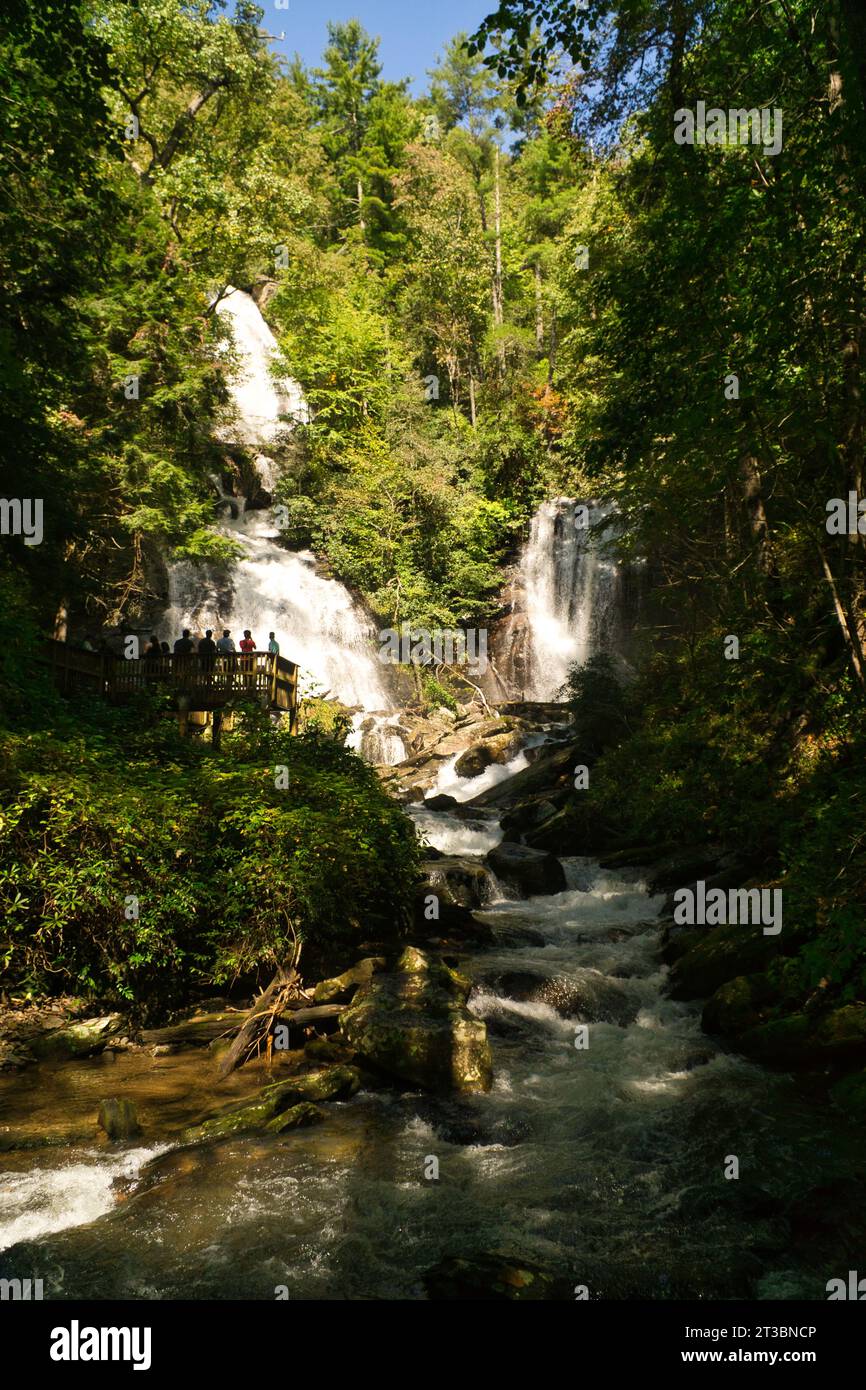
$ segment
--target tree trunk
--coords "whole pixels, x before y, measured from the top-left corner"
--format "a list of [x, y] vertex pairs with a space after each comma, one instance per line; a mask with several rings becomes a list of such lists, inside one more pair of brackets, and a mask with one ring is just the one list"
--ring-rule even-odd
[[838, 587], [825, 553], [819, 544], [819, 554], [824, 574], [831, 591], [835, 614], [844, 639], [855, 674], [861, 685], [866, 685], [866, 672], [864, 672], [864, 652], [859, 634], [855, 626], [850, 622], [839, 594]]
[[366, 226], [362, 211], [364, 194], [362, 182], [359, 176], [357, 179], [357, 194], [359, 214], [359, 226], [363, 235], [365, 232]]
[[[495, 328], [501, 329], [503, 324], [502, 250], [501, 231], [501, 193], [500, 170], [500, 153], [498, 145], [495, 152], [494, 169], [494, 224], [495, 248], [493, 294], [493, 315]], [[503, 342], [497, 341], [497, 354], [500, 376], [505, 374], [505, 347]]]
[[746, 512], [751, 538], [756, 551], [757, 566], [762, 573], [769, 574], [772, 569], [772, 551], [765, 507], [763, 498], [761, 478], [757, 458], [748, 451], [741, 456], [739, 467], [741, 482], [741, 493]]
[[534, 268], [535, 294], [535, 326], [537, 356], [540, 360], [544, 353], [544, 321], [542, 287], [542, 275], [540, 263], [536, 262]]
[[54, 639], [63, 642], [67, 642], [68, 628], [68, 610], [69, 600], [67, 595], [63, 595], [60, 600], [57, 610], [54, 623]]

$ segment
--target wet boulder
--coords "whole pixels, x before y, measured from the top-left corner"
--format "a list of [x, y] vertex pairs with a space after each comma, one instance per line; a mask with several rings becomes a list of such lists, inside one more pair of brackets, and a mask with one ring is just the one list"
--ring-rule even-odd
[[58, 1059], [86, 1057], [101, 1052], [107, 1044], [117, 1039], [127, 1031], [127, 1023], [119, 1013], [70, 1024], [44, 1033], [29, 1042], [30, 1051], [38, 1058], [54, 1058]]
[[566, 889], [567, 882], [564, 870], [560, 862], [553, 854], [513, 842], [504, 841], [488, 853], [486, 862], [501, 881], [511, 888], [526, 896], [530, 896], [557, 893]]
[[409, 946], [402, 954], [393, 972], [374, 974], [368, 986], [358, 991], [350, 1007], [341, 1015], [341, 1032], [366, 1063], [390, 1076], [435, 1091], [477, 1092], [489, 1089], [492, 1079], [492, 1063], [485, 1024], [466, 1009], [470, 983], [435, 957]]
[[518, 729], [495, 734], [472, 746], [458, 758], [455, 764], [455, 770], [458, 776], [465, 778], [473, 778], [482, 774], [491, 763], [504, 764], [512, 760], [519, 752], [525, 739], [525, 734]]
[[457, 759], [454, 769], [459, 777], [470, 779], [480, 776], [490, 764], [492, 760], [489, 750], [485, 744], [479, 744], [467, 750]]
[[573, 769], [576, 762], [587, 762], [586, 757], [580, 754], [579, 745], [570, 743], [552, 748], [541, 747], [537, 755], [530, 765], [513, 776], [474, 797], [474, 804], [481, 806], [495, 806], [512, 807], [540, 793], [549, 796], [565, 791], [573, 790]]
[[501, 995], [519, 1002], [542, 1003], [556, 1010], [561, 1016], [587, 1023], [604, 1022], [624, 1027], [633, 1022], [638, 1012], [638, 1003], [620, 984], [595, 970], [583, 969], [570, 976], [550, 976], [534, 971], [506, 971], [484, 978], [485, 985]]
[[271, 1122], [287, 1111], [303, 1103], [312, 1104], [348, 1098], [360, 1088], [360, 1077], [357, 1069], [346, 1065], [337, 1065], [272, 1084], [264, 1088], [253, 1098], [240, 1104], [234, 1104], [199, 1125], [186, 1130], [182, 1136], [183, 1143], [195, 1143], [217, 1140], [250, 1130], [272, 1131]]
[[429, 1096], [412, 1098], [412, 1114], [420, 1118], [434, 1130], [438, 1139], [454, 1146], [496, 1146], [511, 1147], [521, 1142], [530, 1131], [527, 1123], [511, 1115], [499, 1116], [491, 1115], [487, 1107], [480, 1108], [474, 1103], [474, 1098]]
[[521, 836], [544, 824], [556, 816], [564, 797], [555, 793], [551, 796], [546, 793], [540, 793], [510, 808], [501, 818], [501, 826], [507, 837]]
[[761, 925], [729, 924], [716, 927], [702, 928], [692, 937], [684, 938], [690, 947], [676, 959], [670, 971], [668, 990], [671, 997], [678, 1000], [688, 1000], [711, 995], [724, 983], [736, 977], [760, 972], [780, 954], [780, 947], [776, 937], [764, 935]]
[[[573, 806], [567, 804], [560, 809], [538, 821], [533, 825], [526, 829], [523, 837], [526, 844], [535, 849], [562, 855], [574, 855], [585, 852], [588, 847], [583, 829], [576, 818]], [[541, 805], [550, 805], [549, 801]]]
[[502, 923], [498, 922], [492, 927], [493, 939], [492, 944], [499, 948], [512, 949], [535, 948], [544, 948], [549, 943], [542, 933], [533, 928], [523, 925], [506, 921]]
[[459, 907], [471, 910], [481, 907], [493, 897], [490, 875], [485, 866], [476, 860], [454, 856], [444, 856], [438, 859], [425, 861], [421, 866], [425, 881], [424, 893], [434, 893], [439, 900], [440, 906]]

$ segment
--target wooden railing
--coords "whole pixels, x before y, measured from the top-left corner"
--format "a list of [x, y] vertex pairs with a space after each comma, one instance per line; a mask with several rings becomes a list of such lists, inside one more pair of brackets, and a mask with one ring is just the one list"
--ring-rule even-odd
[[89, 694], [119, 701], [136, 692], [157, 686], [171, 686], [175, 692], [178, 708], [187, 711], [207, 711], [221, 709], [238, 697], [250, 696], [273, 709], [289, 713], [292, 732], [296, 727], [298, 698], [298, 667], [283, 657], [263, 652], [228, 654], [219, 653], [210, 657], [197, 654], [148, 656], [132, 659], [87, 652], [53, 640], [46, 642], [45, 656], [57, 684], [64, 694]]

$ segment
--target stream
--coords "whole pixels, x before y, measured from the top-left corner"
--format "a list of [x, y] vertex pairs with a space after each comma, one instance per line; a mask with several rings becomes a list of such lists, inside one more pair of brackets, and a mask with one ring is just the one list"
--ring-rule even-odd
[[[261, 1062], [217, 1085], [206, 1049], [155, 1058], [146, 1052], [42, 1067], [0, 1078], [0, 1273], [43, 1278], [48, 1298], [272, 1299], [281, 1285], [292, 1299], [424, 1299], [423, 1275], [446, 1256], [498, 1252], [536, 1262], [588, 1290], [590, 1298], [823, 1298], [826, 1279], [847, 1269], [844, 1241], [835, 1229], [809, 1228], [812, 1190], [843, 1183], [859, 1162], [843, 1118], [792, 1081], [718, 1049], [701, 1031], [699, 1008], [667, 999], [658, 954], [658, 911], [637, 871], [604, 872], [591, 858], [563, 859], [569, 887], [560, 894], [517, 900], [496, 896], [481, 916], [498, 934], [497, 944], [460, 957], [460, 968], [475, 981], [470, 1007], [487, 1021], [494, 1057], [495, 1081], [488, 1095], [444, 1099], [409, 1090], [362, 1091], [350, 1101], [328, 1105], [324, 1122], [280, 1138], [248, 1135], [195, 1149], [172, 1150], [168, 1135], [227, 1100], [252, 1093], [269, 1076]], [[626, 994], [630, 1022], [591, 1022], [586, 1047], [576, 1046], [580, 1022], [545, 1003], [519, 1002], [501, 982], [516, 972], [536, 972]], [[482, 856], [502, 835], [491, 812], [469, 818], [416, 805], [409, 810], [428, 842], [451, 854]], [[134, 1098], [144, 1125], [143, 1139], [123, 1147], [96, 1144], [94, 1116], [99, 1097], [114, 1093]], [[739, 1158], [739, 1179], [723, 1176], [730, 1155]], [[431, 1156], [438, 1160], [439, 1179], [426, 1177]]]

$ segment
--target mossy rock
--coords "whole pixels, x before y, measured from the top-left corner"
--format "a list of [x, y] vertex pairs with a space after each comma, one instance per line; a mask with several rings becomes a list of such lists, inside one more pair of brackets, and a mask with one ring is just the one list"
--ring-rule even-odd
[[702, 938], [679, 958], [671, 968], [668, 992], [673, 999], [684, 1000], [710, 996], [723, 984], [737, 977], [762, 972], [779, 954], [780, 948], [776, 937], [764, 935], [760, 925], [728, 924], [703, 930]]
[[264, 1126], [265, 1133], [281, 1134], [295, 1128], [306, 1127], [326, 1119], [325, 1112], [321, 1107], [309, 1102], [301, 1102], [278, 1115]]
[[184, 1143], [194, 1143], [225, 1138], [237, 1133], [250, 1130], [268, 1130], [270, 1121], [301, 1103], [311, 1103], [343, 1099], [355, 1093], [361, 1084], [357, 1069], [343, 1065], [337, 1065], [272, 1084], [264, 1088], [253, 1100], [231, 1107], [199, 1125], [185, 1131], [182, 1137]]
[[488, 1090], [492, 1080], [492, 1062], [485, 1023], [468, 1012], [466, 1005], [471, 982], [442, 962], [411, 946], [404, 950], [393, 973], [375, 975], [367, 989], [358, 992], [350, 1007], [339, 1017], [343, 1034], [365, 1062], [388, 1075], [436, 1091], [474, 1092]]
[[739, 976], [721, 985], [706, 1003], [702, 1017], [702, 1027], [705, 1032], [728, 1037], [735, 1037], [750, 1029], [758, 1026], [764, 1019], [767, 1004], [773, 1000], [775, 993], [773, 986], [765, 974]]
[[853, 1118], [861, 1122], [866, 1121], [866, 1069], [845, 1077], [831, 1086], [831, 1095], [833, 1102]]
[[71, 1059], [90, 1056], [102, 1051], [108, 1043], [124, 1034], [128, 1028], [126, 1022], [120, 1014], [113, 1014], [87, 1020], [44, 1033], [27, 1041], [30, 1050], [38, 1059]]
[[798, 1012], [776, 1020], [771, 1020], [746, 1031], [737, 1043], [742, 1051], [759, 1060], [806, 1067], [825, 1064], [829, 1061], [846, 1061], [866, 1057], [866, 1006], [852, 1003], [822, 1014]]
[[130, 1100], [123, 1098], [108, 1098], [100, 1103], [97, 1118], [97, 1123], [112, 1141], [131, 1139], [141, 1132], [134, 1104]]
[[343, 1040], [341, 1035], [333, 1035], [326, 1037], [316, 1037], [307, 1042], [303, 1050], [306, 1059], [323, 1064], [330, 1064], [351, 1063], [354, 1057], [354, 1053]]

